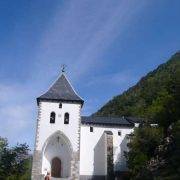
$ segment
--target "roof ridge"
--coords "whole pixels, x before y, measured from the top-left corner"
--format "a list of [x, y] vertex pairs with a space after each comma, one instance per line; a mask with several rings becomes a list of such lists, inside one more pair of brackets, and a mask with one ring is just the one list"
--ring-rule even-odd
[[65, 76], [65, 77], [72, 89], [78, 97], [80, 97], [84, 102], [84, 100], [76, 91], [69, 80], [64, 73], [61, 74]]

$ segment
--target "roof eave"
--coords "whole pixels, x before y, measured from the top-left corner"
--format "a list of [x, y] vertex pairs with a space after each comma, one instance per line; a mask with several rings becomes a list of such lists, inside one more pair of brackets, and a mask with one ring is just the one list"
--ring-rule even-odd
[[82, 122], [80, 123], [84, 125], [88, 125], [101, 126], [111, 126], [124, 127], [134, 127], [134, 124], [124, 124], [110, 123], [103, 123], [89, 122]]
[[81, 104], [81, 108], [83, 106], [84, 102], [83, 100], [73, 100], [61, 99], [57, 99], [43, 98], [39, 97], [35, 100], [37, 100], [37, 104], [39, 107], [39, 103], [42, 101], [51, 102], [73, 102]]

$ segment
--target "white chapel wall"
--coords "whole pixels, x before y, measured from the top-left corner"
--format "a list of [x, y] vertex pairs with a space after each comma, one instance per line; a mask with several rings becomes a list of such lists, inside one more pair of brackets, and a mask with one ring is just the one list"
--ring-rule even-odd
[[[126, 162], [124, 162], [123, 157], [124, 159], [123, 153], [124, 155], [123, 151], [127, 149], [126, 142], [127, 144], [127, 134], [130, 134], [133, 130], [133, 128], [119, 127], [96, 126], [93, 127], [93, 132], [90, 132], [90, 126], [85, 125], [81, 125], [81, 136], [80, 147], [81, 145], [80, 152], [80, 175], [95, 175], [94, 172], [97, 175], [103, 175], [100, 169], [98, 173], [98, 170], [94, 171], [94, 161], [94, 150], [104, 131], [112, 131], [113, 135], [113, 144], [114, 164], [115, 164], [114, 169], [123, 171], [127, 170], [126, 166]], [[100, 153], [99, 156], [96, 153], [96, 158], [103, 156]], [[121, 135], [119, 136], [117, 131], [121, 131]], [[96, 162], [98, 162], [98, 159], [96, 159]], [[103, 161], [101, 160], [99, 159], [99, 161]]]
[[[80, 117], [80, 110], [81, 106], [80, 104], [62, 103], [62, 108], [59, 108], [59, 103], [53, 102], [41, 102], [41, 108], [40, 106], [41, 112], [39, 127], [39, 139], [36, 150], [42, 150], [44, 144], [48, 137], [49, 137], [58, 130], [63, 132], [69, 139], [72, 145], [73, 149], [73, 151], [77, 151], [78, 149], [78, 145], [77, 141], [78, 137], [78, 133]], [[50, 114], [52, 111], [56, 113], [56, 117], [54, 125], [50, 123]], [[69, 124], [64, 124], [64, 115], [67, 111], [68, 112], [70, 116], [69, 119]]]
[[[65, 160], [63, 160], [63, 157], [65, 157], [67, 153], [65, 151], [63, 152], [58, 152], [61, 157], [57, 156], [57, 148], [52, 148], [52, 147], [47, 149], [46, 147], [52, 140], [52, 136], [58, 132], [58, 131], [63, 133], [63, 135], [67, 138], [69, 142], [73, 152], [77, 152], [79, 148], [79, 141], [78, 143], [79, 136], [79, 132], [80, 114], [81, 106], [80, 104], [66, 103], [62, 103], [62, 108], [59, 108], [59, 103], [55, 102], [40, 102], [40, 106], [39, 108], [41, 112], [40, 114], [39, 121], [37, 138], [36, 149], [42, 152], [42, 165], [41, 170], [43, 175], [47, 172], [46, 171], [50, 170], [50, 163], [52, 159], [52, 158], [56, 156], [60, 158], [64, 164], [63, 166], [63, 170], [62, 175], [63, 173], [65, 177], [68, 173], [68, 167], [66, 164]], [[50, 115], [51, 111], [56, 113], [55, 123], [50, 124]], [[64, 124], [64, 115], [67, 111], [69, 114], [69, 124]], [[66, 156], [71, 156], [70, 154]], [[68, 162], [68, 157], [67, 160]]]

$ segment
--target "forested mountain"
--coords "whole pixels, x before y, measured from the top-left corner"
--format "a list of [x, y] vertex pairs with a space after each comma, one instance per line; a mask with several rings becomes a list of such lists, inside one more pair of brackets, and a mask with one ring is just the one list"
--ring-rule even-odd
[[[130, 143], [128, 143], [129, 151], [125, 152], [129, 169], [129, 177], [123, 179], [138, 180], [144, 179], [149, 180], [173, 180], [180, 179], [180, 155], [179, 157], [180, 149], [180, 102], [180, 51], [171, 57], [167, 62], [161, 65], [156, 69], [145, 76], [134, 86], [130, 88], [122, 94], [115, 97], [102, 107], [98, 112], [92, 115], [105, 116], [129, 116], [142, 118], [143, 122], [139, 128], [135, 128], [134, 132], [130, 138]], [[155, 127], [150, 126], [149, 122], [157, 122], [159, 125]]]
[[[130, 88], [126, 91], [120, 95], [116, 96], [106, 104], [97, 112], [93, 115], [104, 116], [131, 116], [145, 118], [150, 120], [155, 120], [154, 112], [162, 108], [162, 103], [171, 99], [170, 107], [171, 105], [173, 112], [174, 106], [178, 109], [176, 102], [173, 100], [177, 100], [179, 104], [180, 88], [180, 52], [175, 53], [166, 63], [162, 64], [156, 69], [150, 72], [144, 77], [134, 86]], [[173, 113], [172, 111], [168, 113]]]

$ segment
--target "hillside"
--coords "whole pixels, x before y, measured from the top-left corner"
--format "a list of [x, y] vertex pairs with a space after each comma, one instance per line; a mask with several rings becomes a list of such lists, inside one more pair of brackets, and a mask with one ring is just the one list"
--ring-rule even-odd
[[154, 70], [150, 72], [144, 77], [134, 86], [130, 88], [126, 91], [120, 95], [116, 96], [106, 104], [99, 110], [93, 115], [102, 116], [131, 116], [145, 118], [149, 119], [153, 119], [152, 112], [158, 108], [158, 103], [169, 97], [174, 97], [175, 94], [178, 98], [180, 95], [180, 88], [179, 90], [180, 84], [180, 52], [175, 53], [167, 62], [159, 66]]

